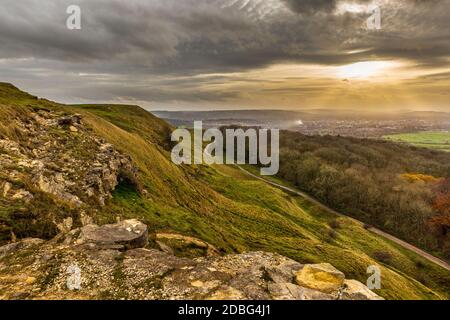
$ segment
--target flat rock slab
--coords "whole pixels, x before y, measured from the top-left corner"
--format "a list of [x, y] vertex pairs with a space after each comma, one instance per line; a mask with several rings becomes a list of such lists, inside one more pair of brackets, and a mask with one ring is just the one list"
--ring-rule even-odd
[[[0, 278], [0, 299], [83, 299], [178, 300], [273, 300], [377, 300], [382, 299], [359, 282], [354, 280], [345, 280], [344, 274], [329, 264], [303, 265], [291, 259], [275, 253], [263, 252], [248, 252], [240, 254], [203, 256], [195, 258], [179, 257], [167, 252], [146, 248], [149, 238], [147, 226], [137, 220], [126, 220], [118, 223], [100, 226], [92, 224], [63, 233], [52, 240], [27, 239], [0, 247], [0, 270], [8, 269], [7, 275], [3, 272]], [[79, 270], [81, 277], [80, 288], [73, 290], [67, 287], [68, 270]], [[205, 242], [199, 242], [205, 249], [210, 246]], [[194, 238], [187, 238], [191, 244]]]
[[355, 280], [344, 280], [344, 288], [342, 292], [341, 299], [344, 300], [382, 300], [384, 299], [373, 292], [365, 285]]
[[345, 278], [345, 275], [330, 264], [326, 263], [321, 264], [305, 265], [303, 269], [299, 271], [296, 275], [296, 283], [300, 286], [320, 291], [324, 293], [331, 293], [336, 291], [343, 287]]
[[11, 243], [0, 247], [0, 258], [4, 256], [15, 252], [19, 250], [22, 250], [27, 249], [34, 246], [38, 246], [44, 243], [45, 241], [41, 239], [31, 238], [27, 238], [25, 239], [24, 239], [19, 242]]
[[128, 250], [138, 248], [142, 248], [146, 246], [148, 242], [148, 230], [146, 225], [136, 220], [127, 220], [114, 224], [100, 226], [94, 225], [89, 225], [80, 229], [80, 233], [76, 242], [78, 244], [93, 244], [99, 246], [108, 246]]
[[338, 300], [338, 294], [326, 294], [319, 291], [301, 287], [292, 283], [274, 283], [268, 285], [268, 289], [271, 295], [274, 300]]

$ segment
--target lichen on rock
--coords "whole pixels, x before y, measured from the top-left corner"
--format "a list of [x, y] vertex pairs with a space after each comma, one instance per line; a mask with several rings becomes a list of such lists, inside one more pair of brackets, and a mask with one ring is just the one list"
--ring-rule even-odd
[[[90, 225], [62, 234], [50, 241], [31, 239], [24, 240], [0, 248], [0, 299], [189, 299], [234, 300], [252, 299], [263, 300], [316, 300], [363, 299], [376, 300], [381, 298], [357, 281], [344, 279], [344, 275], [330, 265], [304, 265], [279, 254], [264, 252], [249, 252], [240, 254], [214, 255], [192, 258], [177, 257], [172, 254], [149, 247], [147, 226], [136, 220], [125, 220], [116, 224], [100, 226]], [[66, 284], [71, 270], [79, 270], [80, 289], [72, 290]], [[301, 286], [296, 279], [305, 270], [307, 275], [314, 273], [316, 277], [307, 277], [308, 282]], [[331, 290], [329, 286], [323, 286], [324, 279], [334, 279], [331, 283], [341, 283]]]
[[[35, 110], [30, 108], [28, 117], [14, 119], [15, 127], [22, 138], [4, 137], [0, 138], [0, 199], [3, 207], [8, 208], [16, 218], [0, 221], [0, 244], [12, 231], [22, 237], [26, 236], [43, 237], [53, 236], [59, 230], [67, 231], [67, 219], [71, 217], [73, 226], [79, 225], [110, 199], [113, 191], [123, 178], [135, 184], [137, 191], [141, 190], [138, 175], [138, 171], [129, 157], [121, 153], [103, 139], [95, 135], [91, 129], [84, 123], [82, 115], [69, 113], [64, 111], [39, 109]], [[27, 231], [38, 222], [43, 226], [34, 228], [33, 232]], [[63, 214], [63, 207], [69, 208], [70, 214]], [[12, 224], [8, 221], [21, 221], [25, 219], [29, 221]], [[27, 225], [27, 230], [17, 227]], [[34, 211], [40, 210], [39, 215]], [[20, 212], [16, 211], [20, 206]]]

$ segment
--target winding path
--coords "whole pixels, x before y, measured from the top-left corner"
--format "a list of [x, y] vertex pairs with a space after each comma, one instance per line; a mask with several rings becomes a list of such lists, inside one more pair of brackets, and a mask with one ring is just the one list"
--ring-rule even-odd
[[[319, 207], [323, 209], [333, 213], [339, 216], [348, 218], [358, 223], [363, 224], [363, 222], [338, 212], [335, 210], [325, 205], [306, 193], [290, 188], [269, 180], [257, 175], [250, 172], [238, 165], [235, 165], [246, 174], [254, 178], [262, 181], [280, 189], [284, 190], [302, 197], [313, 203]], [[370, 227], [366, 230], [368, 230], [389, 240], [411, 251], [412, 251], [426, 259], [450, 271], [450, 265], [446, 262], [416, 247], [396, 237], [377, 228]]]

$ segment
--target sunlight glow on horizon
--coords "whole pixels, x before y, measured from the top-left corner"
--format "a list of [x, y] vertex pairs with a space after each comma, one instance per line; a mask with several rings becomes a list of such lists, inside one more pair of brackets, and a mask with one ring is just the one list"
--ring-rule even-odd
[[366, 61], [364, 62], [359, 62], [337, 67], [336, 72], [336, 77], [344, 79], [356, 79], [354, 78], [362, 79], [366, 79], [382, 74], [383, 71], [386, 71], [395, 67], [399, 65], [391, 61]]

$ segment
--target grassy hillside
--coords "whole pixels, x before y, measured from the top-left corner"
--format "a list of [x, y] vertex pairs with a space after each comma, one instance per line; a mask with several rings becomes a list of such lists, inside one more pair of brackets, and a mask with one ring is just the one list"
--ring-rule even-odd
[[[301, 262], [329, 262], [352, 278], [365, 282], [367, 278], [366, 270], [369, 265], [380, 265], [382, 269], [382, 289], [376, 292], [388, 299], [446, 299], [450, 290], [450, 273], [403, 249], [394, 244], [371, 233], [349, 219], [336, 217], [298, 198], [271, 187], [263, 182], [250, 179], [234, 167], [224, 166], [207, 167], [203, 166], [176, 167], [170, 160], [168, 144], [169, 125], [136, 106], [106, 105], [64, 106], [22, 95], [5, 85], [0, 85], [2, 91], [13, 90], [0, 98], [0, 110], [1, 136], [17, 140], [13, 127], [8, 124], [16, 116], [26, 116], [28, 108], [37, 107], [54, 108], [82, 114], [84, 120], [95, 133], [114, 145], [121, 151], [130, 156], [139, 169], [139, 177], [146, 192], [138, 193], [133, 187], [123, 183], [116, 188], [111, 201], [97, 213], [95, 219], [101, 223], [116, 221], [117, 216], [124, 218], [138, 218], [155, 230], [176, 232], [201, 238], [227, 253], [260, 250], [277, 252]], [[379, 253], [389, 253], [389, 260]]]

